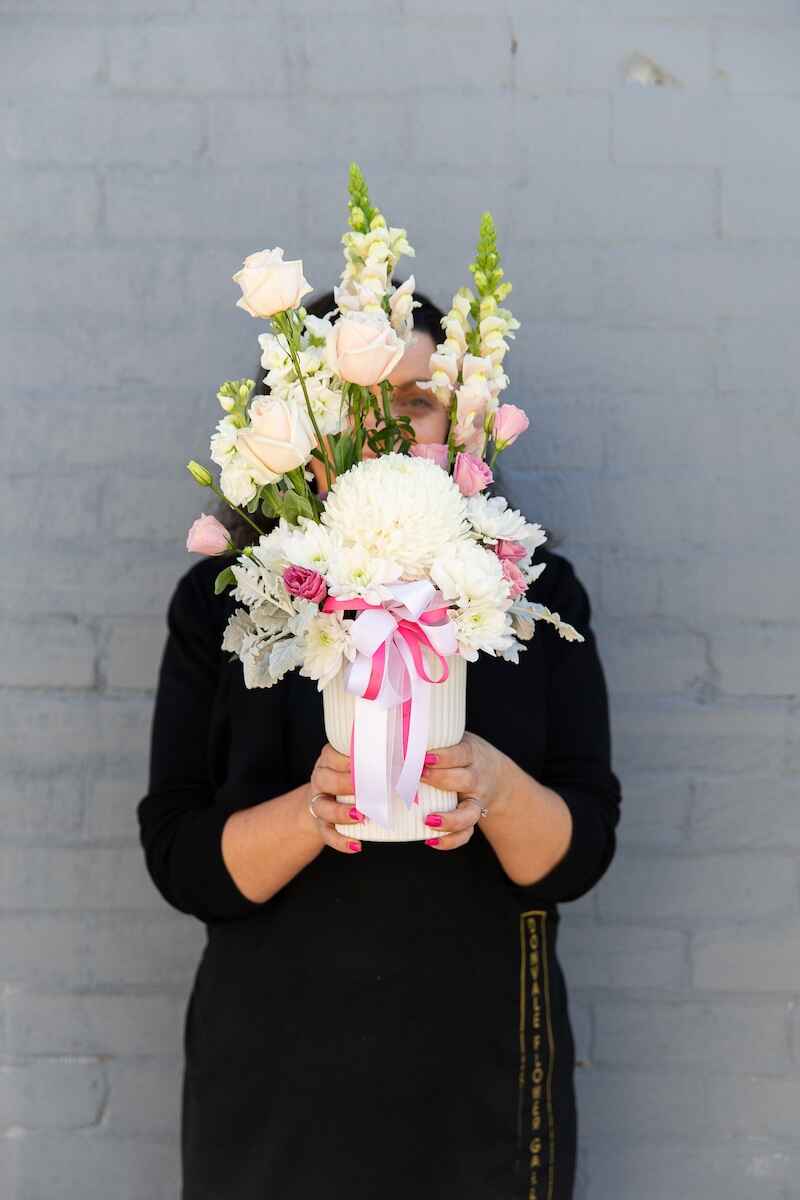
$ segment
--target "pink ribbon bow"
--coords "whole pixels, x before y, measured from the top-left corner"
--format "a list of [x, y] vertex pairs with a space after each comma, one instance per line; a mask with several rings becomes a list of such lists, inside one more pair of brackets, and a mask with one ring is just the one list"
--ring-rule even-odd
[[[342, 600], [328, 596], [322, 606], [323, 611], [361, 610], [350, 631], [358, 655], [347, 669], [346, 689], [356, 696], [351, 741], [351, 754], [357, 806], [371, 819], [386, 827], [390, 824], [390, 801], [396, 791], [408, 808], [418, 800], [417, 791], [427, 745], [430, 707], [430, 686], [447, 680], [449, 672], [446, 656], [457, 651], [457, 636], [442, 593], [427, 579], [386, 586], [392, 598], [377, 606], [357, 597]], [[442, 665], [442, 675], [433, 680], [426, 671], [422, 648], [431, 652]]]

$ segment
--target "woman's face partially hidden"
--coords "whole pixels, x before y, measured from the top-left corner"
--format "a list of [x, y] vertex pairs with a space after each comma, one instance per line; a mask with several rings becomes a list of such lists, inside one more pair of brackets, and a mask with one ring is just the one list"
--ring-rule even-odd
[[[430, 378], [429, 360], [436, 347], [432, 337], [426, 332], [420, 330], [414, 332], [414, 339], [388, 378], [393, 387], [392, 410], [396, 417], [407, 416], [413, 426], [417, 442], [425, 444], [446, 443], [449, 429], [449, 416], [447, 408], [429, 391], [415, 386], [415, 380], [425, 380]], [[314, 473], [319, 491], [324, 492], [326, 487], [324, 466], [313, 456], [307, 465]], [[371, 458], [376, 456], [366, 443], [363, 448], [363, 458]], [[371, 412], [365, 420], [365, 426], [370, 429], [375, 423], [374, 416]], [[381, 396], [380, 385], [372, 385], [371, 390], [379, 401]]]

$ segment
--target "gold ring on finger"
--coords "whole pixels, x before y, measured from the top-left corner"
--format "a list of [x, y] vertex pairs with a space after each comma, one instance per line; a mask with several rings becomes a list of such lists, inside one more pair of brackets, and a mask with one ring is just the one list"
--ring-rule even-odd
[[473, 796], [464, 796], [463, 799], [466, 800], [470, 800], [478, 804], [481, 813], [481, 817], [485, 817], [488, 816], [488, 809], [482, 805], [481, 801], [477, 797]]
[[324, 798], [326, 795], [326, 793], [317, 793], [313, 795], [308, 804], [308, 808], [312, 816], [316, 819], [320, 819], [318, 814], [314, 811], [313, 806], [315, 800], [319, 798]]

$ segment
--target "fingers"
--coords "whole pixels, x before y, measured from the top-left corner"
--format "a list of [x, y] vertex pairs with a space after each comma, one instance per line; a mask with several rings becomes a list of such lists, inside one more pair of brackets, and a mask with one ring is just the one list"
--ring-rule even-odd
[[350, 771], [339, 771], [326, 767], [318, 765], [312, 774], [311, 781], [315, 791], [330, 794], [335, 796], [342, 795], [354, 795], [354, 782]]
[[353, 795], [355, 790], [350, 757], [335, 750], [333, 746], [326, 742], [320, 754], [311, 777], [313, 792], [322, 792], [334, 795]]
[[437, 764], [424, 767], [421, 776], [422, 781], [441, 790], [459, 793], [472, 793], [478, 790], [479, 783], [477, 771], [472, 764], [461, 766], [449, 766]]
[[426, 839], [427, 843], [437, 849], [445, 850], [458, 848], [466, 843], [473, 836], [476, 824], [481, 815], [481, 811], [477, 804], [469, 800], [461, 800], [454, 809], [441, 813], [429, 813], [424, 822], [430, 829], [431, 838], [436, 840]]
[[349, 756], [338, 751], [328, 742], [326, 742], [321, 752], [318, 762], [325, 766], [338, 771], [351, 771], [351, 761]]
[[[317, 767], [312, 776], [310, 795], [313, 799], [313, 813], [309, 807], [309, 813], [325, 843], [338, 851], [349, 854], [358, 853], [361, 849], [361, 842], [356, 838], [342, 834], [336, 829], [335, 825], [352, 825], [364, 820], [364, 815], [350, 802], [341, 802], [336, 799], [336, 794], [324, 794], [324, 790], [319, 784], [319, 779], [326, 769]], [[334, 775], [342, 773], [329, 772]]]
[[442, 768], [463, 767], [469, 765], [473, 757], [473, 747], [470, 741], [469, 735], [465, 734], [459, 742], [449, 746], [431, 748], [426, 754], [426, 764], [430, 756], [435, 756], [437, 767]]

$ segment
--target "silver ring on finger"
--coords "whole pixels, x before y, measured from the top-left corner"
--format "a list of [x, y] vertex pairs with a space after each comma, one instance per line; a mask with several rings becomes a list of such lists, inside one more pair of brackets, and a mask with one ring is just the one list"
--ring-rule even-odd
[[[488, 809], [482, 805], [481, 801], [477, 797], [473, 796], [464, 796], [463, 799], [466, 800], [470, 800], [478, 804], [481, 813], [481, 817], [485, 817], [488, 816]], [[481, 819], [480, 817], [477, 819]]]
[[314, 811], [313, 806], [315, 800], [319, 798], [324, 798], [326, 795], [326, 793], [315, 793], [311, 798], [308, 804], [308, 808], [312, 816], [316, 819], [320, 819], [318, 814]]

